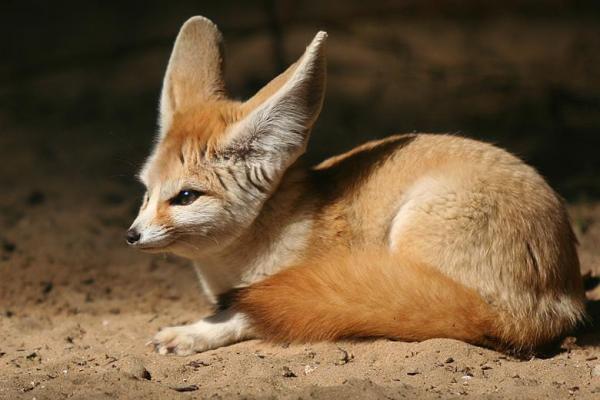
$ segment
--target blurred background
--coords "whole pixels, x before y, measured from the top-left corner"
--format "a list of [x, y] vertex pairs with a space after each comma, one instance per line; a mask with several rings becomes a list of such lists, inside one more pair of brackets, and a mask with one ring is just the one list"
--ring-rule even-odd
[[258, 1], [70, 1], [48, 2], [4, 0], [0, 6], [0, 146], [2, 159], [1, 187], [31, 186], [40, 188], [58, 177], [86, 180], [106, 180], [139, 193], [142, 189], [131, 186], [132, 178], [149, 149], [155, 129], [157, 103], [162, 77], [174, 39], [182, 23], [191, 15], [206, 15], [219, 25], [226, 39], [227, 79], [232, 96], [245, 99], [296, 59], [318, 29], [330, 33], [328, 97], [313, 136], [308, 157], [315, 162], [365, 141], [400, 132], [451, 132], [491, 141], [513, 151], [538, 168], [566, 198], [574, 202], [600, 196], [600, 54], [600, 2], [591, 0], [502, 1], [498, 2], [436, 0]]

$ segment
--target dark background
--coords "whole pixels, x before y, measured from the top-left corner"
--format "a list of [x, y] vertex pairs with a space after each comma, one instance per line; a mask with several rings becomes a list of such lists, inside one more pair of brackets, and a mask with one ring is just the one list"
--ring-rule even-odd
[[181, 24], [192, 15], [203, 14], [219, 24], [227, 44], [227, 77], [231, 94], [244, 99], [296, 59], [318, 29], [330, 32], [328, 94], [323, 112], [313, 135], [308, 158], [317, 161], [365, 141], [403, 131], [452, 132], [492, 141], [515, 152], [539, 169], [571, 202], [600, 196], [600, 135], [600, 1], [380, 1], [200, 1], [148, 2], [66, 1], [55, 2], [3, 1], [0, 6], [0, 152], [1, 157], [0, 190], [26, 186], [35, 191], [60, 177], [77, 181], [110, 181], [137, 196], [141, 189], [132, 185], [132, 178], [149, 149], [155, 129], [157, 103], [162, 77], [174, 39]]

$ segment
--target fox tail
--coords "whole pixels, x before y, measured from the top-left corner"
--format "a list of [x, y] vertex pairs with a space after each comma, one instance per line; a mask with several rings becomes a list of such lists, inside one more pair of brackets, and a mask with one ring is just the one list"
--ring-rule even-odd
[[531, 350], [552, 339], [544, 336], [534, 321], [515, 320], [486, 303], [476, 291], [462, 285], [435, 269], [423, 264], [405, 259], [399, 262], [397, 256], [363, 252], [314, 262], [309, 265], [294, 266], [241, 290], [237, 295], [234, 307], [248, 316], [255, 330], [268, 340], [284, 342], [312, 342], [357, 337], [384, 337], [408, 341], [420, 341], [432, 338], [450, 338], [507, 351], [511, 349]]

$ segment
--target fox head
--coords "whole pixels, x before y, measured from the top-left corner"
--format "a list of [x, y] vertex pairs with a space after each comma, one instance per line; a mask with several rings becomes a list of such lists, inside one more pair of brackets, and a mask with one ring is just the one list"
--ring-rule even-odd
[[317, 34], [300, 59], [244, 103], [227, 98], [223, 78], [223, 51], [221, 33], [211, 21], [203, 17], [193, 17], [183, 25], [176, 39], [163, 82], [160, 104], [159, 130], [154, 148], [138, 176], [147, 189], [137, 217], [127, 233], [127, 241], [131, 246], [154, 252], [170, 252], [184, 256], [208, 253], [231, 242], [253, 223], [265, 202], [277, 188], [285, 171], [305, 150], [311, 129], [321, 110], [325, 90], [326, 72], [325, 44], [327, 35], [324, 31]]

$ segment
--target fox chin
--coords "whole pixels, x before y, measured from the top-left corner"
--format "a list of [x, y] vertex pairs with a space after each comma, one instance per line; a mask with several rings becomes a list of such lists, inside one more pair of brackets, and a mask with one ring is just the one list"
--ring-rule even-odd
[[252, 338], [289, 342], [332, 341], [356, 337], [383, 337], [414, 342], [432, 338], [452, 338], [505, 351], [530, 352], [561, 338], [585, 318], [585, 302], [574, 236], [563, 201], [534, 169], [504, 150], [485, 143], [453, 135], [435, 134], [398, 135], [367, 143], [308, 168], [301, 159], [322, 106], [326, 87], [326, 32], [318, 32], [297, 61], [245, 102], [229, 99], [223, 80], [222, 34], [211, 20], [197, 16], [184, 23], [175, 41], [162, 86], [158, 133], [154, 148], [138, 176], [147, 190], [138, 215], [126, 235], [129, 246], [151, 252], [171, 252], [193, 261], [205, 296], [214, 304], [214, 314], [190, 325], [164, 328], [152, 340], [160, 354], [188, 355]]

